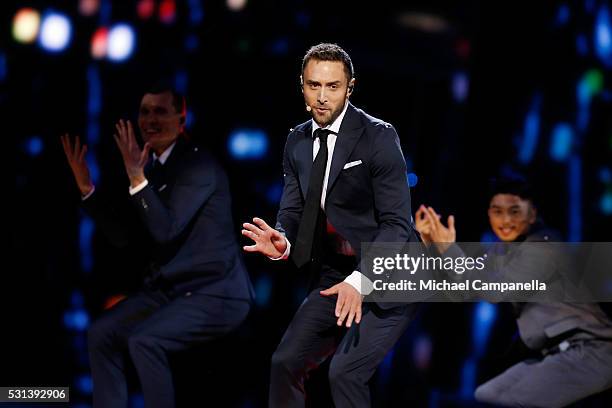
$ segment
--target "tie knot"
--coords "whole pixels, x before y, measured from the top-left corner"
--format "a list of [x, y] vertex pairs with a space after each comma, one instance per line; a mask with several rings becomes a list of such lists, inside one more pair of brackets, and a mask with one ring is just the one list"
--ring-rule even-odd
[[315, 130], [314, 135], [315, 139], [318, 138], [322, 141], [321, 142], [325, 143], [327, 142], [327, 138], [330, 133], [333, 133], [328, 129], [322, 129], [320, 128]]

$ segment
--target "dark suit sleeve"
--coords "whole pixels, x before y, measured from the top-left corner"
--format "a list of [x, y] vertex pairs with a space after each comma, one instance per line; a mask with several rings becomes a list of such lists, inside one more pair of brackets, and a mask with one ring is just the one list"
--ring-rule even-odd
[[198, 162], [191, 160], [181, 171], [176, 182], [172, 187], [172, 191], [167, 204], [163, 203], [150, 184], [131, 197], [135, 204], [141, 218], [154, 240], [159, 243], [168, 243], [179, 237], [184, 230], [195, 217], [200, 209], [216, 190], [216, 174], [217, 170], [215, 166]]
[[410, 237], [410, 217], [411, 211], [409, 187], [407, 183], [406, 164], [402, 153], [398, 136], [394, 128], [390, 125], [382, 126], [372, 145], [373, 153], [370, 168], [374, 197], [374, 204], [379, 227], [378, 232], [374, 240], [376, 242], [407, 242]]
[[277, 216], [276, 229], [285, 235], [289, 242], [295, 242], [300, 219], [303, 211], [303, 207], [304, 203], [302, 198], [295, 164], [292, 158], [292, 148], [295, 134], [290, 134], [286, 143], [283, 158], [284, 187]]

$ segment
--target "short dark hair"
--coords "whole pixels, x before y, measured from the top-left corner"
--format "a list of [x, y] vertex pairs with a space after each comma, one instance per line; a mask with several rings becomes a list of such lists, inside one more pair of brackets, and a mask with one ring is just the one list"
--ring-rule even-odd
[[524, 176], [517, 174], [507, 175], [491, 179], [489, 182], [488, 196], [489, 202], [496, 194], [508, 194], [515, 195], [521, 198], [521, 199], [530, 201], [535, 207], [535, 193], [531, 184]]
[[153, 94], [157, 95], [165, 93], [170, 93], [172, 96], [172, 105], [175, 109], [176, 112], [186, 116], [186, 99], [184, 95], [178, 91], [172, 86], [164, 82], [158, 82], [148, 87], [147, 87], [143, 93], [143, 97], [146, 94]]
[[320, 43], [310, 48], [303, 57], [302, 66], [302, 76], [307, 63], [312, 59], [323, 61], [335, 61], [342, 62], [349, 81], [354, 77], [354, 68], [349, 54], [338, 45], [331, 43]]

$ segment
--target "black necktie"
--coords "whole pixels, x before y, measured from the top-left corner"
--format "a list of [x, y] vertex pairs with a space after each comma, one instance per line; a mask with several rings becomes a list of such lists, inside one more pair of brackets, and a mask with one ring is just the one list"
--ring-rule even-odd
[[148, 177], [149, 182], [155, 187], [159, 187], [162, 183], [163, 175], [163, 166], [158, 159], [154, 159], [152, 163]]
[[321, 204], [321, 199], [328, 156], [327, 137], [332, 131], [318, 128], [314, 133], [314, 138], [319, 138], [320, 146], [318, 153], [313, 164], [310, 176], [308, 190], [295, 244], [292, 253], [293, 260], [298, 268], [303, 266], [311, 260], [311, 257], [317, 220]]

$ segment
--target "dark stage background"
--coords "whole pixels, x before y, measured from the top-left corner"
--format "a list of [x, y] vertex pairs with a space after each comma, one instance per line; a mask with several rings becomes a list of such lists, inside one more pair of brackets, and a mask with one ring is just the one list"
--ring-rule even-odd
[[[497, 174], [519, 171], [529, 176], [537, 187], [541, 215], [570, 241], [610, 241], [612, 224], [612, 21], [610, 1], [418, 1], [388, 2], [247, 0], [15, 1], [1, 3], [0, 77], [5, 169], [12, 191], [3, 192], [3, 211], [10, 241], [0, 277], [2, 292], [0, 385], [70, 385], [73, 407], [90, 407], [91, 389], [84, 332], [112, 297], [133, 290], [141, 275], [130, 268], [129, 256], [109, 246], [90, 219], [80, 210], [78, 195], [58, 138], [65, 132], [82, 135], [90, 145], [89, 160], [97, 183], [128, 189], [120, 156], [112, 137], [114, 123], [121, 117], [135, 120], [141, 92], [153, 79], [168, 78], [186, 93], [189, 107], [188, 130], [194, 139], [211, 149], [230, 173], [237, 236], [241, 223], [257, 215], [273, 222], [282, 186], [281, 155], [289, 128], [308, 119], [298, 85], [301, 58], [308, 47], [322, 41], [337, 42], [352, 55], [357, 81], [352, 103], [396, 126], [408, 165], [414, 211], [422, 202], [456, 217], [459, 241], [491, 240], [486, 217], [486, 180]], [[377, 406], [474, 407], [474, 387], [514, 361], [516, 354], [509, 348], [516, 330], [509, 306], [482, 304], [429, 304], [385, 360], [372, 383]], [[176, 359], [178, 395], [185, 406], [265, 407], [270, 357], [305, 292], [304, 279], [259, 256], [245, 256], [257, 293], [257, 305], [243, 329], [218, 345], [222, 353], [203, 349]], [[323, 367], [309, 382], [312, 406], [330, 406]], [[611, 406], [611, 395], [599, 395], [581, 406]], [[132, 407], [144, 406], [134, 376]], [[35, 13], [39, 13], [42, 28], [35, 32]], [[46, 18], [58, 17], [45, 26]]]

